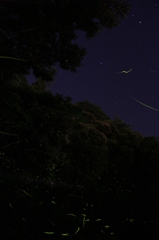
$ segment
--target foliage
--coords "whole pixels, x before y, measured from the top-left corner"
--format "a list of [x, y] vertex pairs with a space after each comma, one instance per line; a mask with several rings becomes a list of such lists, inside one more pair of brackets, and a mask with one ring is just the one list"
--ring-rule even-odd
[[87, 52], [84, 48], [80, 48], [75, 42], [77, 36], [76, 34], [77, 30], [85, 31], [87, 39], [93, 37], [98, 31], [104, 27], [111, 28], [118, 25], [122, 18], [126, 17], [130, 6], [126, 1], [113, 0], [109, 1], [105, 0], [80, 0], [82, 1], [74, 0], [49, 0], [45, 1], [41, 0], [24, 1], [14, 0], [16, 1], [6, 0], [2, 0], [0, 7], [0, 20], [1, 24], [0, 33], [0, 43], [1, 47], [0, 52], [0, 56], [11, 57], [24, 60], [26, 61], [18, 61], [11, 59], [0, 58], [0, 73], [4, 76], [14, 73], [19, 74], [28, 74], [32, 67], [35, 78], [43, 77], [41, 78], [45, 81], [52, 81], [56, 72], [55, 67], [58, 63], [61, 68], [76, 72], [77, 67], [81, 66], [81, 62]]
[[1, 115], [0, 120], [0, 178], [0, 191], [1, 195], [0, 206], [0, 211], [6, 211], [2, 218], [2, 229], [1, 233], [2, 239], [47, 239], [53, 235], [54, 239], [61, 239], [67, 236], [78, 239], [113, 239], [114, 235], [118, 239], [134, 239], [140, 234], [143, 239], [154, 239], [158, 238], [159, 210], [158, 206], [159, 196], [158, 180], [159, 172], [159, 144], [153, 136], [144, 138], [138, 133], [134, 132], [123, 122], [118, 118], [112, 120], [98, 107], [87, 101], [79, 103], [72, 104], [70, 98], [59, 95], [54, 96], [40, 85], [35, 88], [28, 85], [24, 77], [17, 74], [15, 81], [5, 82], [0, 90], [1, 99], [0, 106]]

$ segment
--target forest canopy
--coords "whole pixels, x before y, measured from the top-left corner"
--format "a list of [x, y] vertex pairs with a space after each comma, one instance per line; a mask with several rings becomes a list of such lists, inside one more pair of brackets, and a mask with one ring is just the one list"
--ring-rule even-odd
[[[2, 0], [0, 4], [0, 79], [1, 83], [0, 96], [0, 202], [1, 222], [1, 231], [0, 235], [3, 240], [10, 239], [18, 239], [34, 240], [38, 239], [47, 240], [50, 236], [58, 240], [68, 237], [76, 239], [104, 239], [133, 240], [138, 238], [155, 240], [159, 238], [158, 226], [159, 222], [159, 142], [153, 137], [144, 137], [139, 133], [134, 131], [118, 117], [112, 120], [105, 114], [99, 106], [95, 106], [87, 100], [73, 104], [69, 96], [65, 97], [59, 94], [54, 95], [46, 89], [45, 82], [54, 80], [57, 63], [62, 68], [67, 70], [76, 71], [86, 53], [85, 49], [80, 47], [75, 43], [77, 30], [81, 30], [85, 32], [87, 38], [91, 38], [104, 27], [111, 28], [119, 25], [122, 19], [127, 15], [130, 5], [125, 0], [38, 0]], [[24, 75], [29, 73], [30, 69], [38, 80], [30, 87]]]
[[35, 78], [42, 77], [44, 81], [50, 81], [54, 79], [57, 63], [61, 68], [75, 72], [81, 63], [86, 53], [85, 49], [78, 46], [74, 41], [77, 37], [77, 30], [81, 30], [85, 32], [87, 38], [90, 38], [96, 35], [103, 27], [110, 28], [114, 27], [120, 24], [121, 20], [127, 16], [130, 6], [127, 1], [113, 0], [109, 1], [105, 0], [44, 0], [21, 1], [17, 0], [2, 0], [0, 4], [0, 20], [1, 24], [0, 29], [0, 71], [2, 75], [17, 74], [28, 74], [32, 68]]
[[[77, 240], [87, 235], [92, 239], [95, 234], [102, 239], [113, 239], [113, 234], [119, 239], [136, 239], [139, 233], [145, 239], [155, 239], [158, 234], [158, 211], [159, 189], [158, 185], [159, 177], [159, 144], [154, 137], [143, 138], [140, 133], [134, 132], [119, 118], [112, 120], [101, 110], [99, 106], [95, 106], [88, 101], [80, 102], [75, 104], [71, 103], [70, 97], [65, 98], [60, 95], [54, 95], [42, 88], [38, 89], [28, 85], [27, 80], [23, 77], [0, 89], [1, 100], [0, 105], [1, 112], [0, 123], [0, 191], [1, 195], [0, 204], [0, 210], [6, 213], [2, 217], [2, 235], [4, 240], [13, 238], [18, 239], [48, 239], [44, 232], [48, 231], [56, 233], [55, 238], [59, 240], [62, 234], [67, 232], [72, 236], [78, 230]], [[84, 223], [84, 213], [91, 222]], [[69, 213], [76, 216], [70, 219]], [[102, 219], [97, 223], [95, 219]], [[8, 227], [8, 216], [10, 220]], [[106, 225], [108, 229], [103, 230]]]

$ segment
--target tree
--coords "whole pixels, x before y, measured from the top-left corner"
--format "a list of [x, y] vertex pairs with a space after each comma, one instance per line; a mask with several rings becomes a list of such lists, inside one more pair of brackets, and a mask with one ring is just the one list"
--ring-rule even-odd
[[[118, 118], [112, 120], [97, 107], [87, 101], [73, 104], [69, 98], [64, 98], [60, 95], [55, 96], [45, 90], [41, 84], [33, 87], [29, 86], [24, 77], [15, 76], [14, 81], [0, 88], [0, 110], [1, 114], [0, 119], [0, 192], [0, 211], [5, 211], [5, 215], [1, 216], [2, 228], [2, 239], [38, 239], [48, 239], [42, 236], [44, 231], [58, 231], [50, 222], [59, 225], [58, 218], [60, 209], [62, 209], [61, 219], [66, 227], [64, 231], [60, 229], [60, 233], [74, 232], [83, 224], [81, 216], [87, 215], [91, 222], [86, 222], [88, 235], [93, 232], [101, 234], [96, 222], [90, 223], [97, 218], [102, 219], [99, 227], [110, 226], [110, 230], [104, 229], [103, 234], [111, 233], [111, 228], [117, 239], [136, 239], [139, 232], [143, 239], [158, 239], [159, 209], [158, 205], [159, 197], [159, 189], [158, 185], [159, 177], [159, 144], [155, 138], [151, 137], [144, 138], [138, 133], [133, 132], [129, 127]], [[50, 181], [60, 181], [72, 188], [56, 189], [56, 195]], [[75, 213], [80, 219], [80, 225], [68, 221], [65, 213]], [[70, 194], [76, 194], [77, 185], [82, 185], [82, 197], [80, 191], [78, 196], [68, 198]], [[57, 204], [52, 203], [54, 196]], [[103, 235], [102, 240], [108, 235]], [[60, 239], [58, 235], [55, 239]]]
[[[47, 1], [39, 0], [25, 1], [13, 0], [2, 0], [0, 6], [0, 20], [1, 24], [0, 31], [0, 56], [2, 57], [0, 60], [0, 73], [7, 76], [8, 72], [19, 74], [26, 74], [30, 72], [31, 67], [36, 78], [42, 77], [46, 81], [52, 81], [55, 74], [55, 67], [58, 63], [61, 68], [76, 72], [77, 67], [81, 66], [81, 62], [87, 51], [83, 48], [81, 48], [73, 41], [77, 38], [76, 31], [81, 30], [85, 32], [87, 38], [91, 38], [104, 27], [111, 28], [118, 25], [122, 18], [126, 17], [130, 6], [126, 1], [116, 0], [109, 1], [105, 0], [46, 0]], [[3, 56], [8, 57], [17, 58], [17, 60], [9, 58], [3, 58]]]

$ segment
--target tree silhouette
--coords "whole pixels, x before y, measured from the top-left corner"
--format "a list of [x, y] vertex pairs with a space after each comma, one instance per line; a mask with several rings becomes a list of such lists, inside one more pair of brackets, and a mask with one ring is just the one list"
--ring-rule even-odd
[[76, 72], [77, 67], [81, 66], [81, 62], [86, 53], [85, 49], [79, 47], [76, 43], [72, 42], [77, 38], [76, 31], [81, 30], [85, 32], [87, 38], [91, 38], [103, 27], [111, 28], [118, 25], [124, 16], [125, 18], [131, 6], [125, 2], [127, 1], [113, 0], [109, 1], [105, 0], [80, 0], [82, 1], [74, 0], [38, 0], [25, 1], [13, 0], [2, 0], [0, 6], [0, 20], [1, 24], [0, 31], [0, 56], [4, 56], [21, 59], [26, 61], [20, 61], [7, 58], [0, 58], [0, 70], [1, 74], [6, 75], [14, 73], [27, 74], [32, 69], [36, 78], [41, 77], [46, 81], [52, 81], [55, 74], [55, 67], [58, 63], [61, 68]]
[[[1, 235], [3, 239], [38, 239], [49, 239], [42, 234], [46, 231], [60, 233], [74, 233], [82, 224], [85, 214], [90, 221], [85, 223], [85, 228], [80, 230], [77, 239], [87, 239], [87, 235], [98, 234], [97, 239], [105, 239], [112, 231], [117, 239], [135, 239], [140, 232], [143, 239], [158, 239], [159, 209], [158, 205], [159, 197], [159, 189], [158, 185], [159, 179], [159, 144], [154, 137], [143, 137], [138, 133], [134, 132], [117, 117], [113, 121], [98, 107], [87, 101], [73, 104], [69, 98], [64, 98], [60, 95], [55, 96], [45, 90], [40, 80], [37, 84], [31, 87], [23, 76], [19, 77], [15, 76], [14, 81], [2, 85], [0, 89], [0, 110], [1, 114], [0, 121], [0, 195], [0, 211], [6, 213], [1, 216], [2, 228]], [[51, 225], [50, 220], [59, 227], [62, 222], [65, 230], [61, 230]], [[74, 218], [70, 220], [66, 213], [77, 214], [76, 223]], [[61, 181], [63, 185], [50, 184]], [[54, 239], [61, 239], [58, 234]], [[83, 194], [77, 189], [79, 185]], [[96, 222], [95, 219], [101, 219], [101, 222]], [[63, 215], [59, 219], [61, 209]], [[78, 191], [78, 196], [73, 197], [76, 193]], [[58, 187], [55, 191], [53, 185]], [[113, 239], [111, 236], [106, 238]]]

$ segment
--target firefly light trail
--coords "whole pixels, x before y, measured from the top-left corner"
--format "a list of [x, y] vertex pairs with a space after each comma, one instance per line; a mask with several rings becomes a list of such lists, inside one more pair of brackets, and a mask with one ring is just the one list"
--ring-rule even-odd
[[16, 58], [5, 56], [0, 56], [0, 58], [4, 59], [8, 59], [20, 61], [28, 61], [26, 60], [21, 59], [17, 58]]
[[125, 70], [124, 70], [120, 72], [117, 73], [123, 73], [127, 74], [131, 72], [132, 71], [132, 67], [131, 69], [127, 71]]
[[135, 101], [141, 104], [146, 107], [159, 112], [159, 110], [152, 107], [143, 103], [135, 98], [129, 94]]

